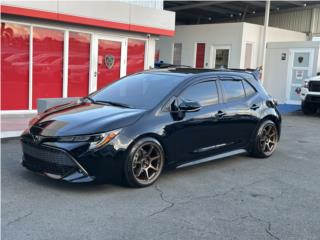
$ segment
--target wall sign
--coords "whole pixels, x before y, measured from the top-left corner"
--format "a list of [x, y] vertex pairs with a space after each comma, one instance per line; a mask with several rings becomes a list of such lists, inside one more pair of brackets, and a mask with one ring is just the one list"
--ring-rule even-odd
[[296, 79], [298, 80], [302, 80], [304, 75], [304, 71], [302, 70], [297, 70], [296, 73]]
[[105, 64], [108, 69], [112, 69], [114, 65], [115, 59], [116, 58], [112, 55], [106, 55], [104, 59]]

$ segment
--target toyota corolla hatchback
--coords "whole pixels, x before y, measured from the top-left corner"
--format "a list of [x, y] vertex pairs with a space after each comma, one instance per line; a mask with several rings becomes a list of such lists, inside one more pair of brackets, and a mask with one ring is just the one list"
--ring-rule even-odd
[[280, 137], [281, 119], [274, 100], [270, 98], [252, 72], [231, 70], [205, 70], [181, 68], [173, 69], [148, 71], [126, 77], [78, 101], [49, 109], [32, 120], [29, 127], [21, 136], [23, 155], [22, 165], [30, 170], [55, 179], [60, 179], [71, 182], [84, 182], [111, 179], [124, 182], [131, 187], [144, 187], [152, 184], [158, 179], [164, 167], [181, 167], [242, 153], [246, 153], [256, 157], [269, 157], [275, 150]]

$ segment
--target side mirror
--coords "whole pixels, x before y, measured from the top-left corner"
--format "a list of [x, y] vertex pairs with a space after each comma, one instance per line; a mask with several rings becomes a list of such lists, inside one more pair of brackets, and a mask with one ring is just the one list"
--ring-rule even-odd
[[320, 72], [319, 73], [318, 71], [317, 76], [320, 76]]
[[201, 108], [200, 104], [198, 102], [190, 101], [182, 101], [179, 105], [179, 107], [178, 107], [180, 111], [187, 112], [192, 112], [199, 111]]

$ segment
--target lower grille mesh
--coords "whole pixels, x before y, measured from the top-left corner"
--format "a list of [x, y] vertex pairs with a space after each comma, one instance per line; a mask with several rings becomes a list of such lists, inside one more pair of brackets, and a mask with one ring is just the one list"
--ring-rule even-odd
[[41, 146], [36, 146], [22, 142], [22, 146], [24, 155], [24, 160], [23, 164], [28, 168], [33, 171], [40, 172], [45, 172], [63, 176], [77, 169], [77, 166], [73, 160], [64, 152], [59, 150]]

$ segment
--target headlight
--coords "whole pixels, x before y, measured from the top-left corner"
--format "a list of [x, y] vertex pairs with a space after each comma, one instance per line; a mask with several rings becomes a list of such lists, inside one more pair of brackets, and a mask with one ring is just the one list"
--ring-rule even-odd
[[99, 134], [89, 135], [71, 136], [59, 137], [57, 141], [60, 142], [89, 142], [90, 144], [89, 150], [90, 149], [99, 148], [104, 145], [108, 143], [113, 139], [120, 133], [121, 129], [117, 129], [119, 130], [115, 130], [108, 132]]
[[303, 86], [303, 88], [307, 88], [308, 90], [309, 85], [309, 81], [306, 81], [305, 79]]

